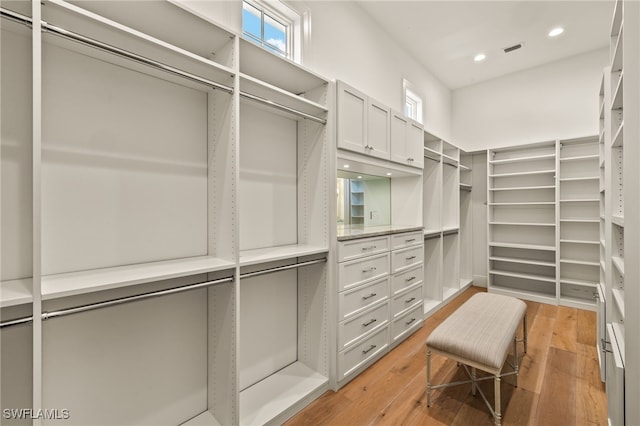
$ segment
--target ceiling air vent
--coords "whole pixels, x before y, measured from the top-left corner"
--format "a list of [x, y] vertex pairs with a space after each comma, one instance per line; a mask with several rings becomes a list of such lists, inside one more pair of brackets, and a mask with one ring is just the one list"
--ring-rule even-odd
[[505, 48], [503, 49], [505, 53], [509, 53], [519, 49], [523, 47], [523, 45], [522, 43], [518, 43], [518, 44], [513, 45]]

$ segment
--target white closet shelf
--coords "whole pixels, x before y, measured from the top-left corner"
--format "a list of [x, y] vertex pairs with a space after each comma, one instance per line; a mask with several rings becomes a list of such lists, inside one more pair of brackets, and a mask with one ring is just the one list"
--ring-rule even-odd
[[489, 260], [495, 261], [515, 263], [530, 265], [541, 266], [555, 267], [556, 266], [555, 262], [526, 259], [513, 257], [509, 257], [489, 256]]
[[442, 230], [440, 229], [424, 229], [424, 237], [437, 235], [441, 234]]
[[603, 239], [600, 240], [600, 245], [603, 247], [607, 246], [605, 244], [605, 240]]
[[601, 271], [606, 271], [606, 268], [604, 260], [602, 260], [598, 263], [600, 263], [600, 268], [603, 270]]
[[490, 291], [495, 293], [507, 295], [522, 299], [523, 298], [529, 300], [537, 301], [541, 303], [555, 304], [556, 300], [555, 293], [553, 295], [535, 291], [523, 289], [515, 289], [499, 285], [500, 284], [492, 284]]
[[472, 185], [463, 183], [460, 183], [459, 185], [461, 190], [470, 190], [472, 189]]
[[425, 315], [427, 315], [438, 308], [441, 305], [442, 301], [433, 299], [427, 297], [427, 298], [424, 299], [424, 304], [423, 311]]
[[590, 160], [594, 160], [599, 159], [599, 154], [595, 154], [593, 155], [589, 155], [579, 156], [560, 158], [560, 162], [570, 162], [577, 161]]
[[601, 201], [598, 199], [592, 199], [587, 198], [583, 199], [564, 199], [559, 201], [562, 203], [590, 203], [595, 202], [599, 203]]
[[576, 259], [562, 258], [561, 257], [560, 262], [563, 263], [572, 264], [590, 266], [596, 266], [596, 267], [600, 265], [599, 261], [589, 261]]
[[554, 189], [555, 189], [555, 185], [547, 185], [543, 186], [535, 186], [521, 187], [499, 188], [491, 188], [488, 190], [493, 191], [512, 191], [533, 190]]
[[618, 310], [622, 317], [623, 319], [625, 316], [625, 294], [624, 289], [616, 288], [614, 288], [610, 291], [612, 291], [612, 295]]
[[624, 125], [624, 121], [623, 120], [620, 124], [620, 125], [616, 131], [611, 144], [612, 147], [623, 147], [623, 136], [624, 132], [623, 131]]
[[207, 256], [194, 257], [122, 266], [44, 276], [42, 278], [42, 300], [52, 299], [129, 286], [211, 272], [219, 271], [228, 269], [232, 270], [235, 266], [234, 262]]
[[240, 424], [249, 425], [270, 423], [290, 408], [303, 401], [314, 398], [328, 389], [328, 378], [314, 371], [299, 361], [290, 365], [240, 392]]
[[562, 178], [558, 179], [562, 182], [579, 181], [586, 181], [595, 180], [597, 181], [601, 178], [598, 176], [587, 176], [583, 177], [576, 177], [566, 178]]
[[463, 164], [460, 164], [459, 167], [461, 170], [462, 171], [472, 171], [472, 168]]
[[316, 254], [327, 253], [329, 249], [325, 246], [320, 246], [300, 244], [295, 244], [289, 245], [254, 249], [240, 251], [240, 258], [239, 265], [240, 267], [275, 261]]
[[518, 278], [533, 280], [538, 281], [555, 283], [556, 281], [555, 277], [533, 274], [520, 273], [508, 271], [494, 270], [490, 270], [489, 273], [495, 275], [499, 275], [511, 277]]
[[611, 105], [611, 110], [619, 110], [623, 108], [623, 95], [624, 93], [623, 86], [624, 81], [623, 80], [624, 75], [622, 70], [620, 74], [613, 97]]
[[191, 419], [186, 422], [181, 424], [181, 426], [221, 426], [221, 423], [217, 421], [211, 412], [207, 410], [199, 415]]
[[578, 286], [592, 288], [596, 288], [598, 284], [598, 282], [569, 278], [560, 277], [560, 283], [568, 284]]
[[445, 155], [447, 154], [442, 154], [442, 159], [443, 163], [458, 167], [459, 163], [458, 159], [455, 158], [447, 155]]
[[523, 222], [522, 223], [508, 222], [489, 222], [489, 225], [497, 225], [518, 226], [536, 226], [547, 227], [551, 227], [555, 226], [555, 223], [537, 223], [531, 222], [527, 223]]
[[13, 306], [33, 302], [32, 290], [33, 286], [31, 278], [25, 278], [23, 279], [8, 280], [0, 282], [0, 307], [4, 308], [5, 307]]
[[540, 170], [524, 172], [503, 173], [499, 174], [489, 174], [489, 177], [492, 178], [513, 177], [518, 176], [529, 176], [538, 175], [551, 174], [555, 174], [555, 169], [550, 169], [552, 170]]
[[445, 302], [454, 297], [457, 295], [459, 289], [452, 286], [451, 283], [447, 284], [443, 283], [443, 289], [442, 287], [443, 297], [443, 301], [446, 301]]
[[539, 205], [546, 206], [555, 205], [555, 202], [511, 202], [507, 203], [488, 203], [489, 206], [532, 206]]
[[459, 230], [459, 226], [458, 225], [454, 225], [448, 226], [444, 225], [446, 226], [443, 226], [442, 231], [444, 233], [448, 233], [452, 231], [457, 231]]
[[624, 277], [625, 273], [624, 263], [624, 259], [618, 256], [612, 256], [611, 260], [613, 264], [618, 271], [621, 276]]
[[525, 162], [539, 160], [551, 159], [555, 158], [555, 154], [542, 154], [544, 155], [539, 155], [513, 158], [497, 160], [489, 160], [488, 163], [491, 164], [504, 164], [521, 162]]
[[601, 241], [586, 240], [566, 239], [560, 239], [560, 243], [575, 244], [595, 245], [599, 245]]
[[442, 154], [441, 152], [431, 148], [424, 146], [426, 147], [423, 147], [425, 154], [430, 154], [438, 157], [439, 159]]
[[612, 215], [611, 218], [612, 223], [621, 227], [624, 227], [624, 216], [622, 215]]
[[618, 347], [620, 356], [621, 356], [623, 365], [625, 364], [625, 344], [624, 329], [624, 325], [613, 321], [610, 325]]
[[326, 106], [286, 91], [280, 88], [264, 82], [248, 75], [240, 74], [240, 89], [242, 93], [246, 93], [278, 104], [308, 114], [313, 115], [319, 118], [326, 118], [328, 110]]
[[595, 219], [575, 218], [564, 218], [560, 219], [560, 222], [575, 223], [600, 223], [600, 219]]
[[526, 249], [548, 251], [555, 251], [556, 249], [554, 245], [530, 244], [510, 243], [494, 242], [490, 242], [489, 245], [491, 247], [514, 248], [519, 249]]
[[581, 298], [573, 296], [561, 295], [559, 301], [559, 305], [574, 308], [588, 310], [594, 310], [595, 306], [595, 301], [593, 300]]

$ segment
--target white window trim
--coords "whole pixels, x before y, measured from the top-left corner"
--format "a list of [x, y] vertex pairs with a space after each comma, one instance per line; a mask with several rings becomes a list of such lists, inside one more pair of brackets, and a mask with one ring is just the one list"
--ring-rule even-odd
[[423, 117], [424, 99], [418, 92], [415, 86], [410, 82], [406, 79], [403, 78], [402, 91], [403, 106], [403, 110], [406, 116], [406, 107], [408, 99], [414, 102], [410, 102], [416, 105], [416, 117], [409, 117], [423, 124]]

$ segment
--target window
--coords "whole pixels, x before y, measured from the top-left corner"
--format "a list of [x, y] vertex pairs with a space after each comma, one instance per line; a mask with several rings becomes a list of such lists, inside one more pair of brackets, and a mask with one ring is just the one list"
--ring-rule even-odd
[[302, 15], [283, 2], [279, 1], [251, 0], [252, 1], [243, 0], [242, 21], [243, 35], [248, 39], [258, 44], [272, 52], [301, 63], [302, 26], [308, 19], [308, 14]]
[[405, 115], [408, 117], [421, 123], [423, 122], [423, 102], [422, 97], [418, 95], [413, 85], [407, 80], [403, 78], [403, 98], [405, 101]]

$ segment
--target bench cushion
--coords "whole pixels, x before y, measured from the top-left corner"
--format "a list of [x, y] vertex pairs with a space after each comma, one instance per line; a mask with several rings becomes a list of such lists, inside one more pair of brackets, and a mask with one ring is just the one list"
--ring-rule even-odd
[[473, 296], [438, 326], [430, 335], [427, 340], [427, 346], [437, 351], [479, 364], [489, 370], [500, 371], [504, 363], [518, 327], [526, 311], [526, 304], [520, 300], [512, 297], [486, 293], [478, 293]]

